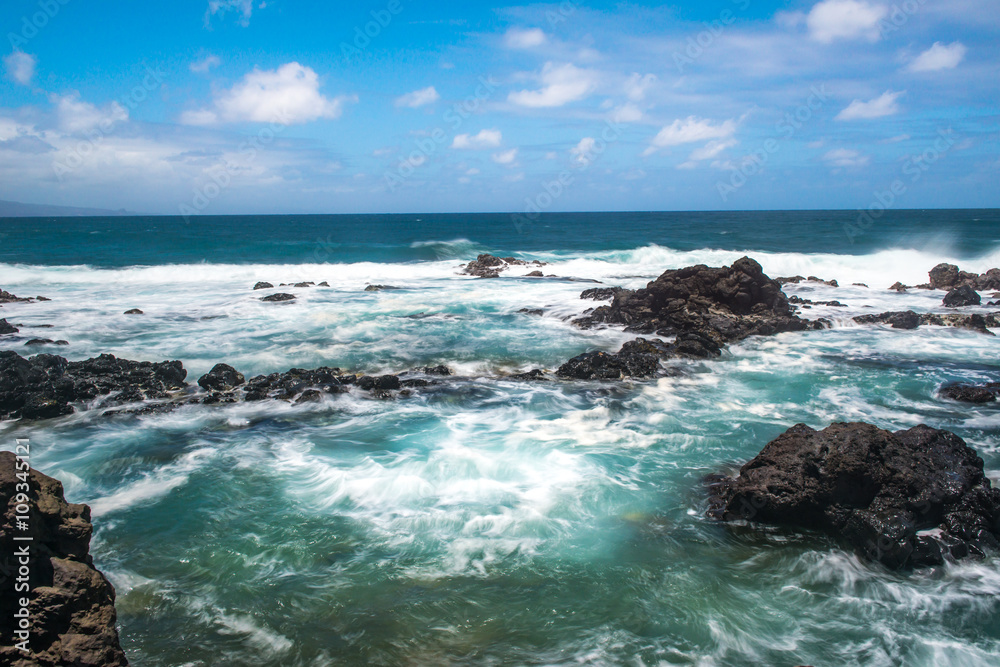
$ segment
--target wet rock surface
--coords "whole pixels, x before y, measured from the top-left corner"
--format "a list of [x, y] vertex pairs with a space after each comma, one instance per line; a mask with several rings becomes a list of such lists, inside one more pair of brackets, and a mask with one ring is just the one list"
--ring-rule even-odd
[[276, 293], [261, 298], [260, 300], [263, 302], [285, 302], [290, 301], [296, 299], [296, 296], [291, 294], [285, 293]]
[[0, 319], [0, 335], [9, 334], [14, 334], [19, 332], [19, 329], [15, 327], [11, 324], [5, 319]]
[[[15, 592], [15, 577], [3, 577], [0, 586], [0, 664], [22, 667], [69, 665], [76, 667], [117, 667], [129, 664], [120, 645], [116, 628], [115, 591], [109, 581], [94, 567], [89, 548], [92, 531], [89, 506], [66, 503], [61, 482], [34, 470], [19, 479], [14, 454], [3, 450], [0, 454], [0, 507], [4, 512], [0, 529], [0, 547], [7, 558], [26, 543], [13, 538], [30, 536], [29, 592]], [[14, 615], [23, 596], [29, 600], [28, 610], [31, 619], [30, 654], [25, 654], [15, 647]], [[29, 489], [28, 531], [16, 530], [15, 510], [17, 493], [24, 491], [25, 482]]]
[[957, 401], [978, 404], [982, 404], [996, 402], [998, 396], [1000, 396], [1000, 382], [993, 382], [981, 384], [958, 383], [944, 386], [940, 389], [939, 393], [942, 397]]
[[861, 422], [837, 423], [818, 431], [799, 423], [766, 445], [761, 453], [742, 467], [737, 478], [719, 477], [712, 481], [709, 515], [725, 521], [742, 520], [820, 530], [841, 538], [863, 556], [892, 568], [938, 565], [947, 560], [981, 556], [1000, 547], [1000, 493], [984, 475], [982, 459], [955, 434], [922, 425], [893, 433]]
[[519, 259], [512, 257], [501, 258], [490, 254], [480, 254], [477, 259], [470, 262], [463, 268], [462, 273], [467, 275], [471, 275], [483, 278], [494, 278], [499, 277], [500, 273], [506, 270], [511, 266], [544, 266], [547, 264], [538, 260], [528, 261]]
[[951, 290], [944, 298], [942, 303], [945, 307], [956, 308], [981, 304], [981, 297], [973, 288], [968, 285], [962, 285]]
[[1000, 269], [993, 268], [982, 274], [961, 271], [956, 265], [941, 263], [929, 271], [930, 285], [933, 289], [952, 290], [959, 287], [967, 286], [975, 290], [995, 290], [1000, 289]]
[[960, 314], [948, 313], [944, 314], [930, 313], [918, 314], [913, 311], [889, 311], [884, 313], [855, 316], [852, 321], [861, 324], [890, 324], [893, 328], [906, 329], [914, 329], [921, 325], [946, 326], [968, 329], [987, 335], [995, 335], [988, 329], [1000, 327], [1000, 313], [993, 313], [985, 315], [977, 314]]

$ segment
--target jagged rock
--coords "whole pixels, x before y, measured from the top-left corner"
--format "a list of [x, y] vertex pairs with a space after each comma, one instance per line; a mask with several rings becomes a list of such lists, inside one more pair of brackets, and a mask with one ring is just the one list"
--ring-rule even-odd
[[888, 288], [889, 290], [894, 291], [901, 293], [906, 292], [909, 287], [898, 281]]
[[463, 269], [462, 273], [484, 278], [494, 278], [499, 277], [500, 272], [504, 271], [510, 266], [544, 266], [547, 264], [537, 260], [529, 261], [517, 259], [513, 257], [500, 258], [490, 254], [480, 254], [477, 259], [468, 263]]
[[297, 297], [294, 295], [286, 293], [276, 293], [261, 298], [260, 300], [264, 302], [284, 302], [293, 300]]
[[611, 354], [599, 351], [585, 353], [571, 359], [565, 363], [556, 371], [556, 375], [565, 378], [587, 380], [618, 380], [629, 377], [642, 378], [652, 377], [659, 368], [658, 357], [650, 354], [639, 353], [623, 354]]
[[230, 391], [235, 388], [244, 385], [246, 381], [244, 375], [231, 366], [223, 363], [218, 363], [212, 369], [198, 380], [198, 385], [207, 391], [222, 392]]
[[981, 304], [981, 297], [973, 288], [968, 285], [963, 285], [953, 289], [943, 298], [943, 306], [955, 308]]
[[540, 316], [544, 315], [544, 309], [539, 309], [523, 308], [519, 310], [518, 309], [518, 313], [536, 316]]
[[363, 376], [357, 379], [357, 386], [362, 389], [367, 391], [378, 390], [388, 391], [389, 390], [396, 390], [401, 388], [401, 382], [399, 377], [394, 375], [384, 375], [380, 376]]
[[18, 333], [19, 329], [8, 323], [6, 319], [0, 319], [0, 335]]
[[540, 369], [533, 369], [523, 373], [518, 373], [507, 376], [507, 379], [528, 381], [539, 381], [546, 380], [545, 373]]
[[774, 279], [779, 285], [792, 284], [797, 284], [806, 280], [805, 276], [798, 275], [790, 277], [778, 277]]
[[453, 374], [451, 369], [444, 365], [438, 365], [431, 367], [424, 367], [420, 370], [425, 374], [442, 376], [449, 376]]
[[25, 303], [33, 300], [29, 298], [24, 298], [18, 297], [13, 294], [0, 289], [0, 303], [13, 303], [20, 302]]
[[295, 402], [295, 404], [311, 403], [320, 402], [322, 399], [323, 394], [319, 390], [309, 389], [302, 393]]
[[[17, 550], [27, 545], [30, 551], [28, 579], [29, 591], [16, 591], [17, 580], [12, 569], [10, 576], [0, 578], [0, 664], [16, 667], [54, 667], [61, 664], [79, 667], [118, 667], [129, 665], [120, 645], [116, 627], [115, 592], [113, 586], [94, 566], [89, 550], [92, 529], [89, 506], [66, 503], [61, 482], [32, 469], [19, 477], [15, 454], [3, 450], [0, 454], [0, 507], [4, 511], [0, 528], [0, 547], [7, 563], [14, 563]], [[30, 654], [23, 653], [16, 646], [14, 615], [19, 609], [22, 597], [27, 599], [30, 620]], [[26, 481], [29, 510], [26, 531], [17, 529], [16, 498]], [[33, 541], [15, 541], [15, 537], [31, 537]]]
[[49, 354], [40, 354], [26, 359], [11, 351], [1, 351], [0, 356], [0, 419], [22, 418], [29, 419], [44, 419], [71, 413], [75, 410], [70, 403], [88, 401], [100, 396], [114, 394], [117, 401], [167, 398], [168, 392], [184, 388], [186, 373], [180, 361], [167, 361], [156, 363], [125, 360], [106, 354], [84, 361], [68, 362], [65, 358]]
[[623, 324], [626, 331], [664, 335], [697, 334], [700, 340], [710, 341], [717, 350], [729, 342], [738, 341], [753, 335], [769, 335], [789, 331], [802, 331], [822, 326], [794, 316], [779, 284], [765, 275], [758, 263], [745, 256], [730, 267], [712, 268], [702, 265], [667, 271], [645, 288], [616, 294], [611, 306], [600, 306], [588, 315], [573, 322], [585, 328], [606, 324]]
[[305, 288], [310, 287], [315, 285], [315, 283], [310, 281], [306, 281], [308, 282], [299, 282], [294, 284], [293, 286], [297, 288]]
[[619, 287], [608, 287], [606, 288], [593, 288], [583, 291], [580, 295], [580, 299], [603, 300], [613, 300], [615, 296], [621, 293], [633, 293], [633, 290], [629, 290]]
[[962, 402], [981, 404], [984, 403], [995, 402], [1000, 394], [1000, 383], [989, 383], [981, 385], [975, 385], [964, 383], [959, 383], [945, 386], [940, 389], [939, 394], [943, 397]]
[[135, 307], [135, 309], [131, 309], [124, 312], [125, 315], [141, 315], [145, 313], [141, 310]]
[[951, 290], [958, 287], [967, 286], [975, 290], [991, 290], [1000, 289], [1000, 269], [995, 268], [989, 269], [985, 274], [977, 274], [959, 270], [957, 266], [950, 264], [943, 263], [936, 266], [929, 272], [930, 286], [935, 289]]
[[913, 329], [921, 325], [948, 326], [970, 329], [988, 335], [994, 335], [987, 327], [1000, 327], [1000, 319], [997, 314], [990, 314], [985, 316], [978, 314], [943, 314], [927, 313], [919, 315], [912, 311], [890, 311], [875, 315], [862, 315], [854, 317], [853, 321], [862, 324], [891, 324], [893, 328], [906, 329]]
[[286, 372], [255, 376], [246, 382], [244, 398], [247, 401], [256, 401], [271, 398], [291, 400], [307, 389], [319, 389], [327, 393], [340, 393], [342, 385], [355, 383], [356, 377], [349, 375], [344, 375], [342, 370], [338, 368], [322, 367], [311, 370], [293, 368]]
[[322, 282], [317, 285], [317, 286], [322, 287], [330, 287], [329, 283], [326, 281], [322, 281]]
[[906, 311], [893, 311], [882, 313], [878, 315], [863, 315], [854, 317], [852, 320], [860, 324], [869, 324], [882, 323], [889, 324], [894, 328], [907, 330], [919, 327], [922, 322], [920, 315], [911, 310]]
[[531, 272], [530, 272], [524, 277], [544, 277], [544, 273], [542, 271], [536, 270]]
[[788, 298], [788, 302], [791, 304], [802, 305], [815, 305], [839, 307], [847, 307], [847, 305], [835, 300], [829, 301], [813, 301], [808, 299], [804, 299], [796, 295], [794, 295]]
[[263, 281], [259, 281], [254, 285], [253, 290], [268, 289], [272, 288], [275, 286], [268, 282]]
[[852, 286], [855, 286], [867, 288], [869, 287], [867, 284], [858, 282], [860, 283], [852, 283]]
[[766, 445], [759, 455], [742, 467], [737, 478], [721, 478], [715, 482], [708, 514], [725, 521], [737, 519], [823, 530], [843, 539], [864, 556], [892, 568], [935, 565], [947, 560], [983, 555], [985, 551], [1000, 548], [1000, 494], [985, 476], [983, 460], [955, 434], [922, 425], [893, 433], [865, 423], [836, 423], [819, 432], [800, 423]]
[[367, 285], [364, 291], [367, 292], [371, 292], [387, 290], [397, 290], [401, 288], [395, 286], [387, 285]]

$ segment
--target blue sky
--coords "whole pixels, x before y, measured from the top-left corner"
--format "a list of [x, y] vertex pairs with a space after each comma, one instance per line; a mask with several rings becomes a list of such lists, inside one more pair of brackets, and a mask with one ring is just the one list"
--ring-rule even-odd
[[867, 208], [882, 200], [898, 208], [1000, 206], [1000, 17], [995, 0], [838, 0], [773, 2], [746, 0], [670, 4], [586, 2], [519, 5], [390, 0], [314, 4], [289, 0], [178, 0], [172, 3], [129, 3], [94, 0], [7, 0], [0, 9], [4, 38], [0, 96], [0, 199], [167, 214], [587, 210], [667, 210]]

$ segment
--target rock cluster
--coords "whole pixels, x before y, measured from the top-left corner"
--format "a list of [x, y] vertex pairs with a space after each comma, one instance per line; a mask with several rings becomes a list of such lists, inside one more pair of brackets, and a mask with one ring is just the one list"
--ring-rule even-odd
[[6, 319], [0, 319], [0, 335], [18, 333], [19, 329], [8, 323]]
[[774, 280], [781, 285], [790, 284], [797, 284], [803, 282], [812, 282], [824, 284], [833, 287], [839, 287], [839, 284], [837, 280], [825, 280], [815, 276], [804, 277], [800, 275], [789, 277], [779, 277]]
[[994, 335], [987, 327], [993, 328], [1000, 327], [1000, 313], [994, 313], [985, 315], [977, 314], [941, 314], [931, 313], [919, 314], [913, 311], [890, 311], [879, 314], [861, 315], [852, 319], [859, 324], [891, 324], [893, 328], [904, 329], [914, 329], [922, 325], [949, 326], [968, 329], [988, 335]]
[[[72, 665], [76, 667], [120, 667], [128, 664], [120, 645], [116, 628], [115, 591], [109, 581], [94, 566], [88, 549], [92, 532], [89, 506], [65, 502], [61, 482], [34, 470], [19, 479], [14, 453], [3, 451], [0, 455], [0, 507], [4, 511], [0, 528], [0, 546], [6, 559], [24, 544], [30, 545], [29, 592], [15, 591], [16, 578], [12, 575], [0, 578], [0, 664], [16, 667], [54, 667], [58, 665]], [[14, 620], [21, 598], [27, 598], [31, 626], [29, 638], [30, 655], [15, 647]], [[16, 494], [23, 492], [25, 482], [29, 489], [28, 531], [15, 530]], [[15, 537], [31, 536], [32, 542], [15, 541]]]
[[958, 401], [979, 404], [995, 402], [1000, 394], [1000, 382], [992, 382], [990, 383], [976, 385], [965, 383], [958, 383], [945, 386], [940, 389], [939, 394], [943, 397]]
[[180, 361], [140, 362], [120, 359], [108, 354], [83, 361], [69, 362], [65, 358], [49, 354], [40, 354], [26, 359], [11, 351], [1, 351], [0, 356], [0, 419], [18, 418], [35, 419], [49, 418], [72, 413], [74, 409], [71, 403], [88, 401], [100, 396], [115, 394], [103, 404], [119, 404], [166, 397], [171, 392], [185, 387], [186, 372]]
[[468, 263], [463, 269], [462, 273], [483, 278], [495, 278], [499, 277], [500, 273], [511, 266], [543, 266], [547, 264], [536, 260], [531, 261], [531, 262], [510, 257], [501, 258], [490, 254], [480, 254], [477, 259]]
[[744, 520], [822, 530], [842, 538], [864, 556], [892, 568], [935, 565], [943, 561], [981, 555], [1000, 546], [1000, 493], [984, 475], [984, 462], [962, 439], [950, 432], [922, 425], [893, 433], [865, 423], [836, 423], [819, 432], [800, 423], [766, 445], [761, 453], [742, 467], [737, 477], [716, 479], [711, 486], [710, 516], [724, 520]]
[[937, 265], [929, 272], [930, 286], [935, 289], [952, 290], [958, 287], [967, 286], [975, 290], [1000, 290], [1000, 269], [995, 268], [989, 269], [985, 274], [977, 274], [960, 270], [956, 265], [943, 263]]

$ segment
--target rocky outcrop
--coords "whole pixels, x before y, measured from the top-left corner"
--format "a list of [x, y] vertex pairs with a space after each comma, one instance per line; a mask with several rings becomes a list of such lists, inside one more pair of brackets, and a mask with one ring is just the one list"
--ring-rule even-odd
[[462, 274], [471, 275], [483, 278], [497, 278], [504, 271], [511, 266], [543, 266], [547, 264], [537, 260], [529, 261], [517, 259], [513, 257], [507, 257], [503, 258], [488, 254], [480, 254], [477, 259], [468, 263], [463, 269]]
[[779, 284], [765, 275], [758, 263], [745, 256], [730, 267], [712, 268], [702, 265], [667, 271], [645, 288], [616, 294], [611, 305], [598, 307], [588, 315], [575, 321], [578, 326], [588, 328], [607, 324], [624, 325], [626, 331], [664, 335], [692, 334], [711, 342], [715, 349], [753, 335], [770, 335], [787, 331], [801, 331], [822, 326], [794, 316]]
[[223, 363], [218, 363], [212, 369], [198, 380], [198, 385], [207, 391], [224, 392], [230, 391], [246, 383], [244, 375], [231, 366]]
[[100, 396], [111, 395], [103, 404], [116, 404], [167, 397], [170, 392], [184, 388], [186, 373], [180, 361], [140, 362], [120, 359], [108, 354], [83, 361], [70, 362], [60, 356], [41, 354], [26, 359], [11, 351], [1, 351], [0, 356], [0, 419], [22, 418], [29, 419], [43, 419], [69, 414], [75, 410], [71, 403], [90, 401]]
[[981, 304], [981, 297], [973, 288], [968, 285], [962, 285], [951, 290], [944, 298], [942, 303], [945, 307], [956, 308]]
[[25, 303], [33, 300], [30, 298], [24, 298], [18, 297], [13, 294], [0, 289], [0, 303], [14, 303], [21, 302]]
[[977, 404], [981, 404], [995, 402], [1000, 394], [1000, 382], [993, 382], [979, 385], [964, 383], [958, 383], [944, 386], [940, 389], [939, 393], [942, 397], [957, 401]]
[[[4, 512], [0, 529], [0, 547], [11, 568], [9, 575], [0, 579], [0, 664], [16, 667], [52, 667], [66, 665], [77, 667], [120, 667], [128, 664], [120, 645], [116, 628], [115, 591], [109, 581], [94, 566], [88, 549], [92, 532], [89, 506], [66, 503], [60, 482], [33, 469], [28, 473], [18, 470], [14, 454], [3, 450], [0, 454], [0, 507]], [[22, 597], [27, 599], [30, 620], [29, 653], [22, 652], [15, 645], [21, 639], [15, 635], [14, 616], [19, 610]], [[27, 545], [30, 551], [27, 591], [16, 591], [18, 566], [12, 555]], [[23, 492], [28, 496], [27, 530], [21, 530], [17, 523], [17, 494]], [[32, 537], [31, 541], [16, 541], [14, 537]]]
[[893, 433], [865, 423], [836, 423], [819, 432], [800, 423], [766, 445], [760, 454], [743, 466], [736, 478], [719, 478], [712, 483], [709, 515], [727, 521], [738, 519], [826, 531], [840, 538], [864, 556], [892, 568], [937, 565], [948, 559], [960, 559], [1000, 548], [1000, 493], [984, 475], [984, 462], [962, 439], [950, 432], [922, 425]]
[[943, 263], [936, 266], [929, 272], [930, 286], [935, 289], [952, 290], [958, 287], [967, 286], [975, 290], [995, 290], [1000, 289], [1000, 269], [995, 268], [989, 269], [985, 274], [979, 274], [963, 271], [953, 264]]
[[862, 324], [891, 324], [893, 328], [906, 329], [914, 329], [922, 325], [947, 326], [968, 329], [987, 335], [994, 335], [987, 327], [991, 328], [1000, 327], [1000, 313], [994, 313], [985, 315], [977, 314], [942, 314], [932, 313], [918, 314], [913, 311], [889, 311], [879, 314], [875, 314], [855, 316], [852, 321]]
[[122, 314], [127, 315], [140, 315], [144, 314], [144, 312], [138, 308], [134, 308], [126, 311]]
[[274, 287], [274, 285], [268, 282], [264, 281], [259, 281], [253, 286], [253, 290], [270, 289]]
[[615, 296], [625, 293], [631, 294], [634, 290], [628, 290], [621, 287], [607, 287], [605, 288], [593, 288], [583, 291], [580, 295], [580, 299], [603, 300], [613, 300]]
[[19, 329], [8, 323], [6, 319], [0, 319], [0, 335], [9, 334], [14, 334], [19, 332]]
[[367, 285], [364, 290], [366, 292], [372, 292], [390, 290], [399, 290], [400, 288], [395, 286], [387, 285], [375, 284]]
[[804, 277], [800, 275], [789, 277], [779, 277], [774, 279], [779, 285], [792, 284], [797, 284], [803, 282], [813, 282], [822, 284], [833, 287], [839, 287], [839, 284], [837, 280], [825, 280], [815, 276]]
[[276, 293], [261, 298], [260, 301], [265, 302], [283, 302], [290, 301], [296, 299], [296, 296], [291, 294], [285, 293]]

